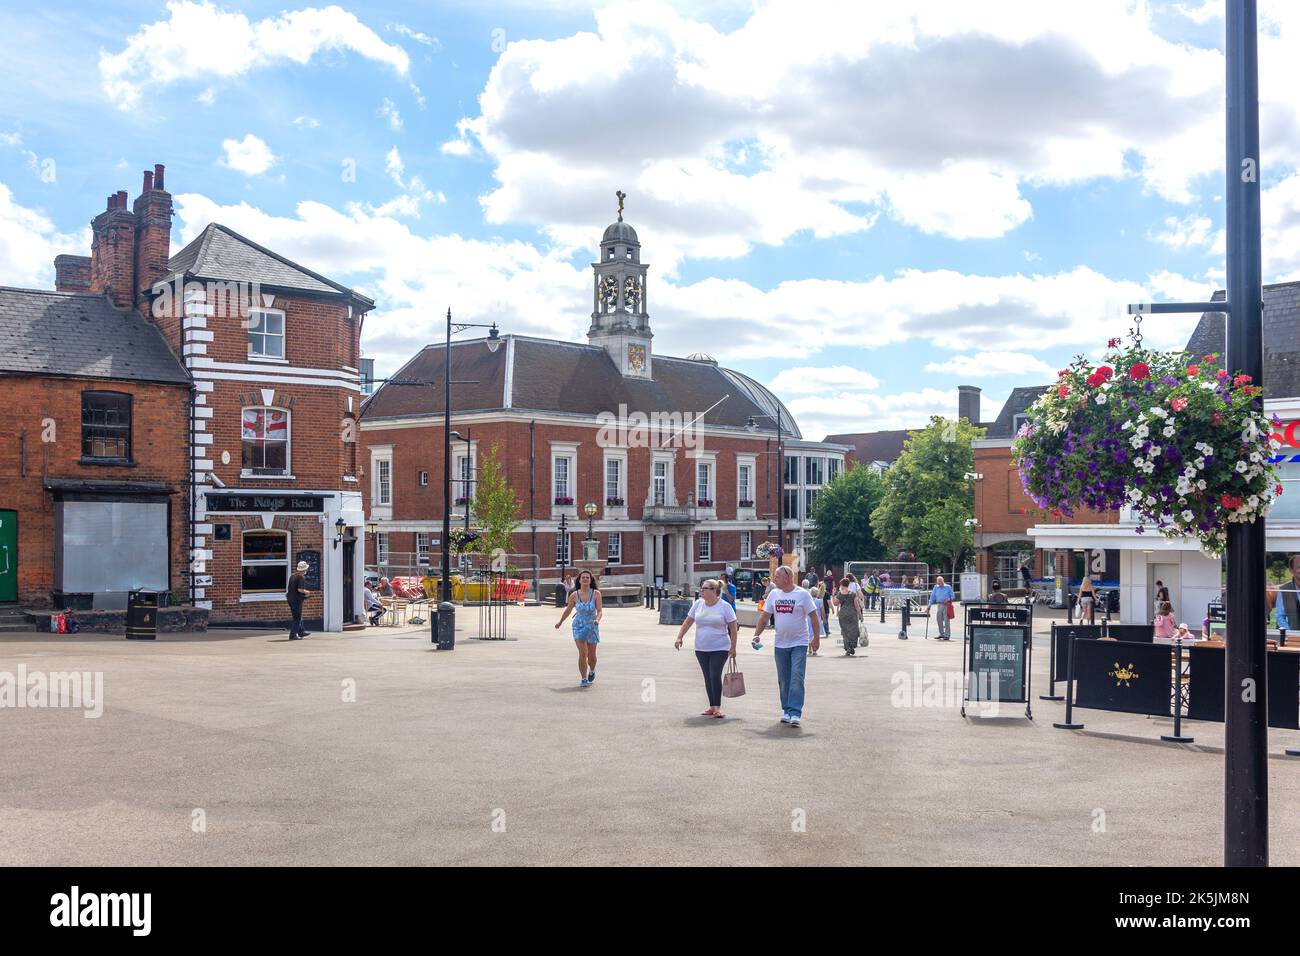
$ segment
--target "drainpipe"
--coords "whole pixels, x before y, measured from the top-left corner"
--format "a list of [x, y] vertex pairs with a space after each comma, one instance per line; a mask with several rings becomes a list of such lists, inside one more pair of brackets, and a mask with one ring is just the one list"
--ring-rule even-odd
[[531, 419], [529, 424], [530, 440], [530, 453], [529, 457], [530, 473], [529, 498], [529, 516], [531, 528], [530, 549], [533, 554], [537, 555], [536, 538], [537, 532], [535, 514], [535, 431], [536, 421]]
[[191, 607], [195, 605], [196, 597], [195, 573], [193, 568], [197, 520], [197, 485], [194, 467], [196, 446], [195, 437], [196, 410], [197, 406], [196, 400], [197, 392], [195, 380], [191, 376], [190, 389], [190, 411], [189, 474], [190, 496], [189, 523], [189, 544], [188, 553], [189, 557], [188, 574]]

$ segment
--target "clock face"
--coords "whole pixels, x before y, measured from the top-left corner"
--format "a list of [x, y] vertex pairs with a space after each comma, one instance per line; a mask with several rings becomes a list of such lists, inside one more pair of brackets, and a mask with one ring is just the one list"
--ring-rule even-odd
[[601, 278], [599, 285], [599, 301], [605, 311], [611, 311], [617, 306], [618, 286], [617, 278], [612, 275], [606, 275]]
[[628, 365], [630, 370], [638, 372], [644, 371], [646, 359], [646, 350], [644, 345], [629, 345], [628, 350]]
[[639, 278], [635, 276], [628, 276], [625, 281], [624, 292], [624, 301], [628, 312], [638, 312], [640, 304], [640, 287]]

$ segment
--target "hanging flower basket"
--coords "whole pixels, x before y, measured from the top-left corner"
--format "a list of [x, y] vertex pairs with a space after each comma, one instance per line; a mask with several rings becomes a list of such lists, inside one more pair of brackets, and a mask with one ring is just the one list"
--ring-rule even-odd
[[1184, 354], [1144, 350], [1137, 335], [1134, 343], [1124, 348], [1113, 338], [1101, 365], [1079, 356], [1029, 409], [1030, 419], [1017, 433], [1012, 450], [1026, 494], [1046, 513], [1071, 517], [1078, 507], [1110, 512], [1129, 506], [1140, 522], [1137, 531], [1143, 534], [1148, 524], [1167, 537], [1193, 536], [1208, 553], [1221, 554], [1226, 545], [1226, 525], [1263, 517], [1282, 489], [1269, 459], [1277, 443], [1263, 410], [1262, 391], [1248, 376], [1219, 370], [1217, 352], [1192, 361]]
[[783, 555], [783, 550], [779, 545], [773, 542], [762, 542], [756, 547], [754, 552], [756, 556], [761, 559], [769, 559], [774, 558], [779, 561]]

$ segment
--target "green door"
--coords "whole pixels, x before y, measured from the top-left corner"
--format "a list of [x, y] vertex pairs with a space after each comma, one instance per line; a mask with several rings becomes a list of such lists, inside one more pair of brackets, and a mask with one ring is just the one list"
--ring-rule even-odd
[[18, 595], [17, 582], [18, 560], [17, 541], [17, 512], [10, 510], [0, 510], [0, 602], [12, 602], [17, 600]]

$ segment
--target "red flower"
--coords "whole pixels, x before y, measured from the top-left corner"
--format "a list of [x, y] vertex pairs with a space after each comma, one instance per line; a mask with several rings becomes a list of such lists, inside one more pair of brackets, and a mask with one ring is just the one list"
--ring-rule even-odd
[[1228, 373], [1224, 370], [1220, 369], [1216, 374], [1216, 378], [1221, 381], [1225, 381], [1228, 377]]
[[1120, 339], [1117, 337], [1113, 337], [1108, 340], [1108, 348], [1114, 348], [1118, 347], [1120, 343]]
[[1063, 384], [1058, 386], [1058, 396], [1063, 399], [1067, 397], [1069, 392], [1069, 387]]
[[1193, 377], [1200, 374], [1201, 369], [1199, 365], [1194, 365], [1188, 366], [1186, 372], [1189, 377]]
[[1109, 380], [1113, 375], [1113, 368], [1102, 364], [1097, 370], [1096, 374], [1102, 376], [1103, 380]]
[[1147, 363], [1140, 362], [1133, 365], [1129, 370], [1129, 376], [1131, 380], [1138, 381], [1146, 379], [1150, 377], [1150, 369]]
[[1226, 510], [1233, 511], [1239, 508], [1242, 503], [1242, 499], [1238, 496], [1224, 494], [1221, 499], [1222, 507]]
[[1252, 376], [1245, 374], [1238, 374], [1233, 380], [1233, 385], [1237, 387], [1244, 385], [1249, 385], [1253, 380]]
[[1172, 399], [1170, 403], [1174, 411], [1179, 412], [1183, 411], [1188, 406], [1188, 400], [1183, 397], [1177, 397]]
[[1204, 361], [1208, 363], [1213, 363], [1216, 359], [1216, 354], [1212, 353], [1204, 356]]
[[1280, 497], [1283, 493], [1283, 485], [1279, 482], [1275, 487], [1275, 496]]

